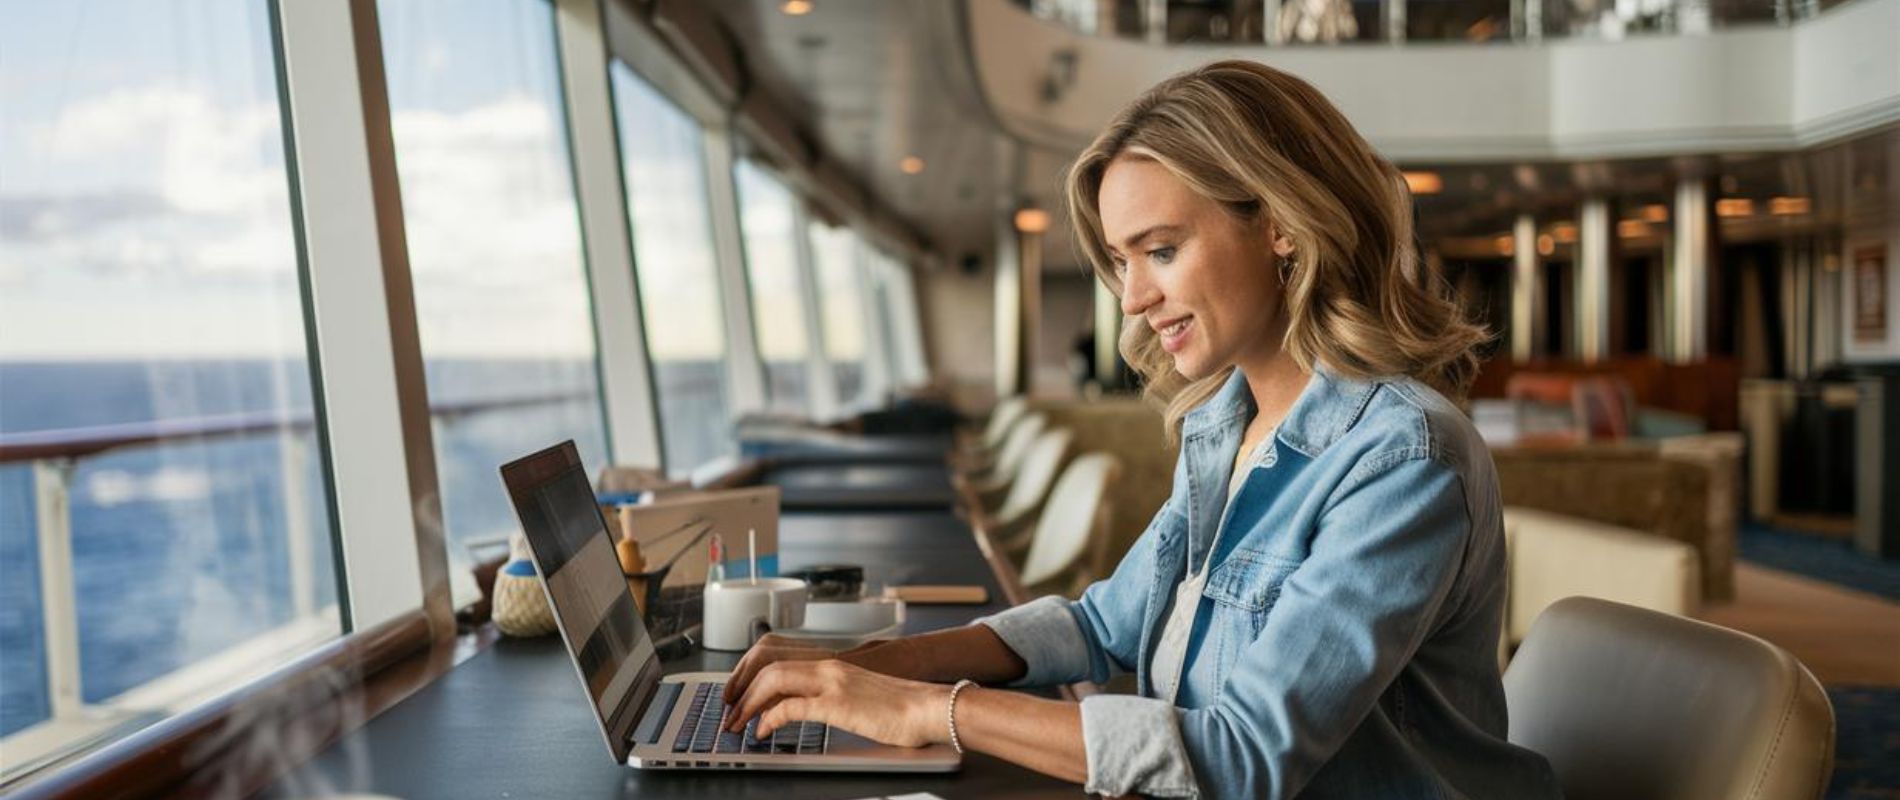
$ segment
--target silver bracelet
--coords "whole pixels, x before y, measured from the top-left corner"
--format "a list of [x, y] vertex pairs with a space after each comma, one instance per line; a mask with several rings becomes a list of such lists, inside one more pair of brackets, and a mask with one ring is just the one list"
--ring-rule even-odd
[[955, 714], [958, 696], [965, 688], [976, 685], [975, 681], [968, 679], [961, 679], [953, 687], [949, 698], [947, 711], [950, 741], [956, 753], [960, 755], [965, 753], [959, 739]]

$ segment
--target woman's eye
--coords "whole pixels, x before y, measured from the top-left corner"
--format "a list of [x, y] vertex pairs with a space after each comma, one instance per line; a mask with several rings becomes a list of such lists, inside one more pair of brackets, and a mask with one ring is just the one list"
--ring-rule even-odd
[[1160, 264], [1169, 264], [1174, 260], [1176, 253], [1176, 249], [1172, 247], [1158, 248], [1149, 252], [1150, 259]]

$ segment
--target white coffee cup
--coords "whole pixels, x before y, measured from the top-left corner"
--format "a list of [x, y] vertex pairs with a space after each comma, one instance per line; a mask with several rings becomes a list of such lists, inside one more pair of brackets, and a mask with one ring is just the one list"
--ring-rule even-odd
[[707, 650], [744, 651], [765, 632], [798, 628], [803, 625], [808, 588], [804, 581], [790, 578], [760, 578], [756, 582], [746, 578], [707, 583], [704, 596], [702, 641]]

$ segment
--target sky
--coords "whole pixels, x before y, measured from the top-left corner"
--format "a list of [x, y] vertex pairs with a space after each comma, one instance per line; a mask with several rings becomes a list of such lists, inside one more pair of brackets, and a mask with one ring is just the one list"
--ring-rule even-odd
[[[305, 350], [282, 128], [267, 16], [263, 2], [92, 0], [76, 3], [0, 0], [0, 234], [0, 359], [184, 358], [218, 356], [299, 357]], [[588, 293], [561, 105], [551, 6], [534, 0], [384, 0], [380, 15], [407, 231], [425, 357], [587, 358], [594, 352]], [[725, 347], [696, 123], [618, 62], [613, 73], [650, 347], [657, 359], [717, 358]], [[746, 211], [747, 245], [760, 251], [754, 286], [778, 286], [791, 242], [769, 251], [752, 243], [790, 234], [790, 209], [769, 192], [747, 191], [741, 202], [763, 199], [770, 207]], [[803, 324], [797, 292], [754, 291], [766, 356], [795, 357], [787, 331]]]

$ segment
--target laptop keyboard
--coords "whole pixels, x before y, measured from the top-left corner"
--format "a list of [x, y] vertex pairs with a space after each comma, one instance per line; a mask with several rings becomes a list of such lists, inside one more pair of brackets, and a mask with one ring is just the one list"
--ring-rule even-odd
[[672, 747], [672, 752], [688, 754], [820, 754], [825, 752], [829, 742], [829, 726], [813, 722], [793, 722], [782, 726], [765, 739], [755, 737], [756, 718], [748, 721], [742, 734], [725, 731], [720, 726], [726, 707], [723, 698], [724, 683], [702, 683], [697, 685], [680, 729]]

